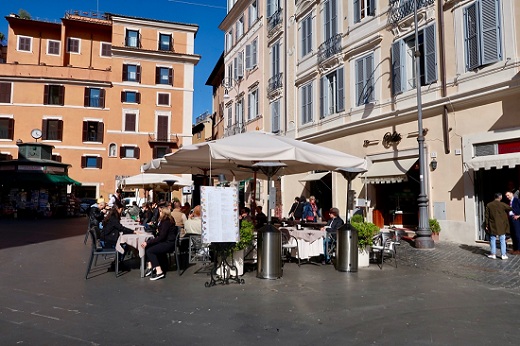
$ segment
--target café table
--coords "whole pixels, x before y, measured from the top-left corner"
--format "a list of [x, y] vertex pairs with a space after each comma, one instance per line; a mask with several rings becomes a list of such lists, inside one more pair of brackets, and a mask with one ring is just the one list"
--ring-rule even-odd
[[150, 238], [153, 238], [153, 234], [142, 231], [137, 231], [133, 234], [124, 234], [120, 233], [120, 235], [116, 244], [116, 249], [119, 253], [124, 254], [124, 250], [121, 244], [126, 244], [129, 246], [133, 247], [138, 250], [139, 256], [141, 260], [140, 271], [141, 277], [144, 277], [145, 253], [145, 249], [140, 246], [143, 242]]
[[[312, 228], [304, 228], [300, 230], [294, 227], [284, 227], [289, 231], [290, 235], [294, 236], [298, 241], [298, 252], [300, 259], [308, 261], [308, 263], [313, 263], [308, 260], [312, 257], [318, 256], [323, 254], [323, 240], [325, 235], [325, 231], [316, 230]], [[291, 242], [295, 241], [291, 238]]]

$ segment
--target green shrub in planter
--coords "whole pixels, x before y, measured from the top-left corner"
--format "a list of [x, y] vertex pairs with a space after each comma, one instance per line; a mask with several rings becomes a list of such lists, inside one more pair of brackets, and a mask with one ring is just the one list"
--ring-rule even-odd
[[372, 238], [380, 231], [379, 227], [374, 224], [370, 222], [351, 222], [352, 226], [358, 231], [358, 248], [361, 250], [365, 250], [366, 247], [372, 245]]
[[440, 233], [441, 229], [440, 225], [437, 220], [438, 219], [429, 219], [429, 226], [432, 233], [436, 234]]
[[351, 219], [351, 223], [360, 223], [364, 222], [364, 220], [363, 216], [359, 214], [354, 214], [356, 215], [353, 215]]
[[236, 244], [233, 250], [236, 251], [245, 249], [249, 246], [253, 244], [254, 238], [254, 224], [251, 222], [244, 220], [243, 220], [241, 224], [241, 227], [239, 231], [240, 239]]

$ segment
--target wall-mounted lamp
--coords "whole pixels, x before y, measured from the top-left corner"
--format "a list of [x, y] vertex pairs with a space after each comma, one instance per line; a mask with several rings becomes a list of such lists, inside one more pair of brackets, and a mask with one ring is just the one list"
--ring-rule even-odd
[[430, 167], [432, 171], [435, 171], [437, 169], [438, 163], [435, 158], [432, 158], [431, 162], [430, 163]]

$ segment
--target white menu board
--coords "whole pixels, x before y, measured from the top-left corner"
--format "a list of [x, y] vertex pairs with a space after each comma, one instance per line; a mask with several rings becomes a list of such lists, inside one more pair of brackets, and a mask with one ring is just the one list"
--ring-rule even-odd
[[202, 243], [209, 243], [232, 242], [239, 242], [238, 198], [238, 187], [225, 187], [201, 186], [202, 231]]

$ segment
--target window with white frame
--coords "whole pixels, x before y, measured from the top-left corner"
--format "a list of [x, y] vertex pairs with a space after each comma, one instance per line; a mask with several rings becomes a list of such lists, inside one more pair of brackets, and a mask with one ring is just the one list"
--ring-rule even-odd
[[156, 84], [169, 85], [173, 85], [173, 69], [169, 67], [165, 67], [157, 66], [156, 69], [156, 77], [155, 82]]
[[239, 98], [235, 104], [235, 125], [239, 127], [241, 127], [244, 123], [244, 102], [243, 98]]
[[258, 57], [257, 59], [258, 53], [257, 54], [258, 48], [258, 39], [256, 39], [250, 44], [246, 45], [246, 51], [245, 49], [246, 55], [246, 70], [251, 70], [255, 68], [257, 66], [258, 62]]
[[82, 138], [83, 142], [97, 142], [102, 143], [104, 135], [104, 123], [100, 121], [92, 120], [83, 121], [83, 129]]
[[312, 14], [310, 14], [304, 18], [301, 23], [301, 57], [303, 57], [312, 52]]
[[270, 106], [271, 110], [271, 131], [274, 133], [278, 133], [280, 130], [280, 99], [273, 101]]
[[248, 120], [251, 120], [255, 118], [259, 115], [259, 89], [256, 89], [251, 91], [248, 95]]
[[231, 128], [232, 124], [232, 106], [230, 106], [232, 105], [228, 106], [227, 113], [227, 127], [230, 128]]
[[236, 79], [239, 79], [243, 77], [244, 69], [243, 63], [244, 55], [244, 51], [240, 51], [234, 58], [233, 64], [234, 68], [234, 72], [233, 74]]
[[374, 54], [372, 53], [368, 55], [358, 59], [355, 62], [355, 72], [356, 94], [356, 106], [360, 106], [372, 102], [374, 99]]
[[337, 0], [327, 0], [324, 4], [324, 42], [334, 37], [338, 32], [338, 19]]
[[80, 52], [80, 39], [78, 38], [74, 38], [71, 37], [67, 38], [67, 52], [70, 53], [74, 53], [79, 54]]
[[166, 93], [158, 92], [157, 95], [157, 105], [162, 106], [170, 106], [170, 93]]
[[501, 34], [500, 9], [500, 0], [478, 0], [464, 9], [464, 31], [466, 70], [472, 70], [502, 60]]
[[59, 119], [47, 118], [48, 119], [43, 119], [42, 124], [42, 140], [47, 140], [62, 141], [63, 137], [63, 120]]
[[136, 82], [140, 83], [141, 79], [141, 67], [140, 65], [132, 64], [124, 64], [123, 67], [122, 76], [122, 80], [125, 81]]
[[271, 47], [271, 76], [274, 77], [278, 76], [280, 73], [280, 42], [275, 42]]
[[93, 156], [86, 155], [81, 157], [81, 167], [84, 168], [102, 168], [102, 157], [98, 156]]
[[100, 88], [85, 88], [84, 95], [84, 106], [87, 107], [101, 108], [105, 108], [105, 90]]
[[225, 38], [225, 44], [226, 52], [230, 51], [232, 49], [233, 45], [233, 30], [230, 30], [226, 33]]
[[18, 36], [17, 39], [18, 39], [17, 48], [18, 51], [29, 52], [33, 51], [32, 50], [32, 37], [22, 36]]
[[111, 43], [105, 42], [101, 42], [100, 45], [100, 56], [105, 57], [110, 57], [112, 56], [111, 49]]
[[258, 4], [257, 0], [254, 0], [249, 7], [248, 12], [248, 24], [249, 28], [255, 23], [258, 18]]
[[[415, 35], [412, 35], [397, 41], [392, 44], [392, 90], [394, 95], [416, 88], [416, 69], [414, 64], [415, 58]], [[418, 44], [420, 55], [420, 82], [421, 86], [429, 85], [437, 80], [436, 43], [435, 23], [420, 30], [418, 36], [419, 40]]]
[[236, 41], [238, 41], [242, 36], [244, 32], [244, 18], [243, 16], [239, 18], [236, 23]]
[[173, 39], [172, 34], [168, 34], [160, 33], [159, 35], [158, 50], [163, 51], [172, 51], [173, 45]]
[[7, 117], [0, 117], [0, 139], [4, 139], [13, 140], [14, 132], [14, 126], [15, 122], [13, 118]]
[[47, 54], [50, 55], [60, 55], [60, 52], [61, 42], [57, 40], [47, 40]]
[[267, 18], [271, 17], [274, 14], [280, 9], [280, 0], [267, 0], [267, 4], [266, 8]]
[[139, 159], [140, 157], [140, 148], [134, 145], [122, 145], [120, 148], [120, 158], [128, 158]]
[[141, 94], [137, 91], [122, 91], [121, 94], [121, 102], [126, 103], [133, 103], [140, 104], [141, 100]]
[[11, 103], [12, 87], [12, 83], [6, 82], [0, 82], [0, 103]]
[[137, 112], [135, 111], [129, 111], [124, 113], [124, 132], [136, 132], [137, 130]]
[[108, 151], [108, 156], [111, 157], [117, 157], [117, 144], [113, 143], [112, 142], [109, 146]]
[[139, 30], [130, 29], [126, 29], [125, 40], [125, 46], [139, 48], [140, 46], [140, 35]]
[[234, 75], [233, 74], [233, 61], [231, 61], [231, 62], [227, 67], [227, 79], [226, 81], [228, 86], [232, 86], [233, 85], [232, 81], [233, 82]]
[[375, 14], [376, 1], [374, 0], [353, 0], [354, 14], [354, 23], [358, 23], [359, 22], [363, 19], [369, 16], [374, 16]]
[[342, 67], [322, 77], [320, 83], [320, 118], [323, 118], [332, 114], [344, 111], [345, 107], [344, 96], [344, 69]]
[[302, 117], [301, 120], [302, 124], [306, 124], [313, 121], [313, 81], [307, 84], [300, 87], [301, 109], [301, 113]]

